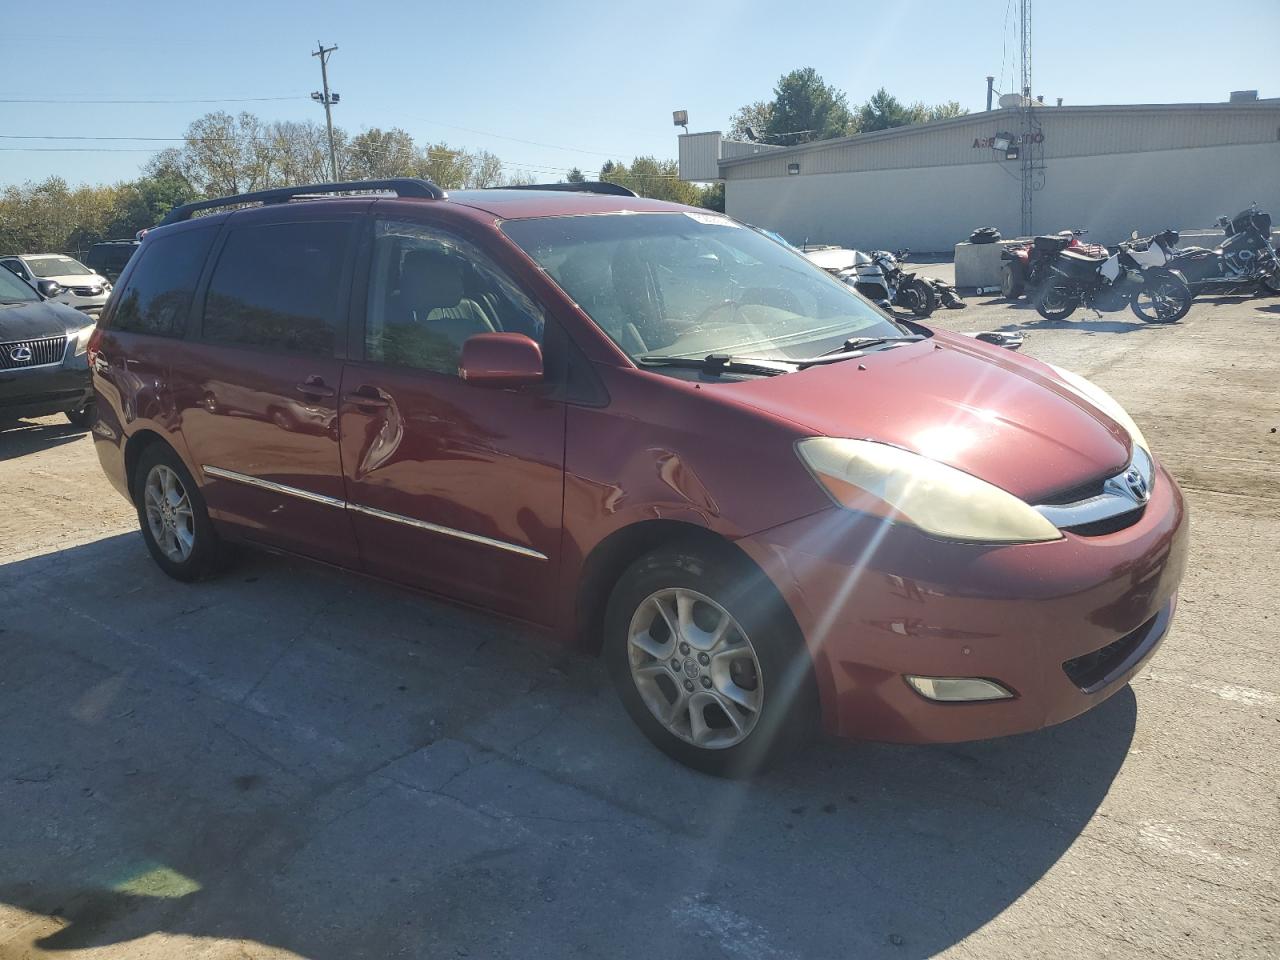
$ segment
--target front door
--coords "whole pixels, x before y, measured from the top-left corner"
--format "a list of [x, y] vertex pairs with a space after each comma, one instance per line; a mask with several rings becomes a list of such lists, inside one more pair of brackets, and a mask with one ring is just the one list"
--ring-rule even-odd
[[340, 427], [349, 511], [367, 571], [538, 623], [551, 623], [561, 533], [565, 407], [544, 388], [496, 389], [469, 385], [456, 374], [462, 342], [473, 334], [508, 331], [522, 332], [541, 342], [544, 330], [543, 311], [469, 241], [426, 224], [374, 219], [362, 356], [344, 367]]
[[333, 563], [357, 567], [358, 553], [346, 512], [337, 423], [353, 237], [360, 217], [316, 217], [291, 209], [288, 214], [268, 212], [232, 218], [217, 249], [194, 335], [173, 352], [171, 363], [173, 395], [182, 433], [212, 514], [253, 540]]

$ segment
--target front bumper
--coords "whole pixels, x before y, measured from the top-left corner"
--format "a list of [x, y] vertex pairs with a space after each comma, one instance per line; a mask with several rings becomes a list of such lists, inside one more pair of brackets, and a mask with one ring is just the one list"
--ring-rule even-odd
[[0, 418], [9, 419], [44, 416], [81, 409], [93, 395], [86, 355], [74, 356], [74, 340], [67, 346], [67, 355], [60, 364], [52, 364], [20, 369], [0, 369]]
[[109, 293], [105, 292], [96, 296], [81, 296], [65, 291], [54, 298], [57, 302], [61, 302], [95, 318], [100, 316], [109, 298]]
[[[955, 742], [1029, 731], [1070, 719], [1108, 698], [1148, 661], [1168, 631], [1186, 559], [1188, 531], [1184, 501], [1173, 479], [1158, 466], [1152, 495], [1139, 520], [1124, 529], [1099, 536], [1066, 535], [1056, 542], [992, 547], [939, 542], [905, 526], [888, 526], [835, 508], [738, 541], [772, 579], [797, 618], [813, 658], [826, 730], [842, 737], [900, 742]], [[978, 677], [997, 681], [1015, 694], [1007, 700], [957, 703], [930, 701], [906, 684], [905, 675], [930, 677]]]

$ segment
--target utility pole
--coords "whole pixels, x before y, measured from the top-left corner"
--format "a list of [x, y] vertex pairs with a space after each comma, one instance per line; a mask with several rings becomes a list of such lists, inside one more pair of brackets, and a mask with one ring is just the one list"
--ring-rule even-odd
[[316, 91], [311, 94], [312, 99], [322, 103], [325, 110], [331, 169], [331, 179], [334, 183], [339, 181], [337, 166], [335, 145], [331, 112], [331, 106], [340, 100], [339, 94], [330, 92], [327, 77], [327, 61], [332, 52], [338, 49], [337, 45], [325, 48], [322, 43], [318, 42], [318, 49], [311, 54], [320, 58], [323, 92]]
[[986, 103], [986, 109], [989, 113], [992, 109], [993, 101], [993, 90], [994, 76], [987, 76], [986, 79], [987, 84]]

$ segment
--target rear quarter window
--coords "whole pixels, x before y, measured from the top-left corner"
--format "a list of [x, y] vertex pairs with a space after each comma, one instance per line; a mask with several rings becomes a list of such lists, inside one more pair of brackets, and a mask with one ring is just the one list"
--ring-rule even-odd
[[332, 356], [339, 313], [338, 295], [351, 231], [350, 221], [307, 221], [288, 223], [256, 224], [232, 228], [218, 257], [210, 282], [202, 320], [201, 338], [207, 341], [255, 346], [288, 352]]
[[183, 335], [192, 297], [216, 233], [215, 229], [197, 229], [152, 238], [141, 253], [141, 257], [125, 285], [117, 294], [117, 303], [108, 326], [113, 330], [179, 337]]

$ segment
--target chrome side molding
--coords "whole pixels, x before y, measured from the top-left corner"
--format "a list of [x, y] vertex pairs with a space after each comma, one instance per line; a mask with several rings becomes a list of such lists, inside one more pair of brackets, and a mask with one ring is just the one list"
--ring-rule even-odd
[[483, 545], [543, 561], [549, 559], [546, 555], [531, 548], [393, 513], [364, 505], [352, 503], [303, 489], [209, 465], [202, 465], [201, 469], [205, 476], [239, 483], [276, 493], [340, 509], [352, 511], [387, 521], [398, 523], [441, 535]]

